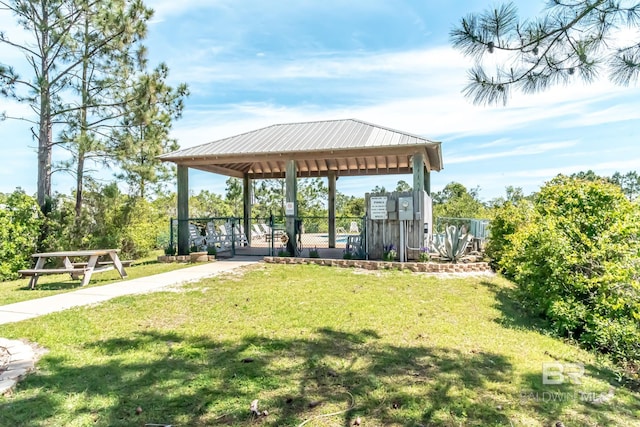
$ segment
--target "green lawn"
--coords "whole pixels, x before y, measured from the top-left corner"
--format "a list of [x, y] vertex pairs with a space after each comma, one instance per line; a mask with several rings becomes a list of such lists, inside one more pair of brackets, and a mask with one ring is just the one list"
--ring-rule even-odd
[[[0, 282], [0, 306], [77, 290], [81, 288], [81, 280], [72, 280], [69, 274], [58, 274], [54, 275], [45, 275], [39, 278], [36, 289], [31, 290], [29, 286], [29, 277], [11, 281]], [[127, 280], [148, 276], [191, 266], [193, 264], [183, 263], [157, 263], [157, 256], [162, 252], [158, 251], [143, 259], [136, 260], [132, 266], [125, 268], [127, 275]], [[106, 272], [93, 274], [90, 282], [86, 287], [99, 286], [123, 280], [114, 269]]]
[[[165, 292], [119, 298], [95, 307], [75, 309], [0, 327], [0, 337], [27, 338], [50, 350], [39, 362], [37, 372], [28, 376], [12, 396], [0, 398], [0, 426], [142, 426], [153, 423], [180, 426], [232, 425], [295, 426], [350, 426], [358, 415], [364, 426], [551, 426], [561, 420], [565, 426], [640, 426], [640, 395], [618, 385], [614, 372], [590, 354], [538, 331], [537, 325], [521, 315], [509, 298], [513, 285], [499, 277], [443, 278], [398, 271], [370, 272], [314, 266], [268, 265], [258, 264], [242, 274], [231, 274], [184, 286], [184, 292]], [[543, 362], [584, 363], [583, 384], [542, 385]], [[254, 417], [248, 410], [253, 399], [259, 399], [259, 410], [268, 410], [268, 416]], [[587, 401], [611, 391], [614, 396], [600, 405]]]

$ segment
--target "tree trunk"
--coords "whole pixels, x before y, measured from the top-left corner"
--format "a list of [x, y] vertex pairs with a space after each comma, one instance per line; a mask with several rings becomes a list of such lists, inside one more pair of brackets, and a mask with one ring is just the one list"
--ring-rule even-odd
[[[50, 212], [49, 204], [51, 196], [52, 131], [51, 114], [51, 105], [49, 79], [49, 70], [48, 57], [44, 49], [41, 58], [41, 70], [42, 74], [41, 78], [40, 95], [39, 127], [38, 140], [38, 166], [37, 189], [37, 201], [45, 216]], [[42, 31], [40, 46], [48, 46], [49, 43], [47, 31]], [[48, 24], [48, 11], [44, 4], [42, 10], [42, 23]]]
[[89, 42], [88, 38], [89, 32], [89, 12], [85, 9], [84, 18], [84, 49], [82, 65], [81, 97], [82, 101], [82, 107], [80, 111], [80, 132], [78, 148], [78, 155], [76, 177], [76, 202], [75, 207], [76, 225], [79, 225], [82, 210], [83, 198], [83, 186], [85, 158], [86, 154], [89, 149], [88, 144], [88, 137], [87, 133], [88, 125], [88, 112], [89, 94], [88, 79], [89, 57]]

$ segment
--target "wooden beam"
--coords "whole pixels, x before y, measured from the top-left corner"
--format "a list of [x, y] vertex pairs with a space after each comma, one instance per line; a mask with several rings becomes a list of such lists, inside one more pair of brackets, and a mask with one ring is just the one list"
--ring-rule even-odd
[[423, 153], [416, 153], [413, 157], [412, 165], [413, 173], [413, 191], [425, 191], [425, 176], [424, 172], [425, 170], [424, 162], [425, 158]]
[[329, 242], [328, 244], [329, 248], [336, 248], [336, 226], [335, 228], [336, 212], [335, 202], [336, 196], [336, 180], [337, 180], [335, 171], [330, 171], [328, 177], [328, 228]]
[[244, 174], [243, 172], [234, 169], [230, 169], [215, 165], [201, 165], [199, 166], [182, 166], [187, 168], [189, 167], [207, 172], [215, 173], [218, 174], [228, 176], [239, 178], [243, 178]]
[[246, 237], [250, 246], [251, 242], [251, 213], [252, 207], [251, 202], [252, 198], [251, 189], [252, 191], [251, 180], [246, 173], [243, 179], [243, 224]]
[[425, 150], [425, 144], [417, 144], [415, 145], [407, 145], [387, 147], [377, 147], [353, 149], [323, 150], [316, 150], [286, 153], [263, 153], [247, 154], [219, 155], [167, 158], [161, 160], [189, 166], [194, 166], [206, 164], [217, 164], [246, 163], [249, 155], [252, 161], [273, 161], [283, 164], [288, 158], [297, 161], [301, 160], [341, 158], [345, 159], [348, 158], [396, 155], [411, 155], [417, 151]]
[[188, 171], [188, 167], [178, 165], [177, 170], [177, 212], [178, 222], [177, 239], [178, 243], [177, 250], [177, 255], [188, 255], [190, 251], [189, 244], [189, 225], [188, 221], [189, 215], [189, 194]]
[[[287, 203], [293, 203], [293, 210], [286, 214], [286, 230], [290, 240], [291, 240], [294, 246], [296, 243], [296, 237], [295, 222], [298, 213], [297, 208], [297, 179], [296, 160], [288, 160], [286, 166], [286, 187], [285, 191]], [[289, 255], [295, 256], [295, 254], [291, 254]]]

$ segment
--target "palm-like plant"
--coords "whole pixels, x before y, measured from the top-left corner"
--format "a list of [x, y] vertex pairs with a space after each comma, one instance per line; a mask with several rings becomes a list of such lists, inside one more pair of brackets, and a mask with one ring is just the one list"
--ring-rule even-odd
[[473, 235], [469, 234], [466, 226], [458, 227], [452, 225], [447, 227], [445, 233], [442, 235], [435, 235], [434, 239], [431, 243], [431, 249], [438, 253], [441, 258], [450, 262], [456, 263], [462, 259], [468, 244], [473, 239]]

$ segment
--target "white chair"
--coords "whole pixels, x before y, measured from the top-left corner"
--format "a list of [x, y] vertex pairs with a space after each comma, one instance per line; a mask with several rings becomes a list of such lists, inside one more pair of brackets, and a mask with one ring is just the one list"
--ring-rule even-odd
[[360, 233], [358, 223], [355, 221], [351, 221], [349, 232], [349, 233], [358, 234]]
[[225, 228], [227, 235], [231, 235], [233, 232], [234, 241], [238, 244], [242, 246], [248, 246], [248, 241], [244, 232], [243, 226], [239, 223], [236, 227], [232, 227], [231, 223], [226, 223]]
[[199, 249], [206, 246], [206, 241], [205, 236], [200, 235], [200, 231], [196, 225], [190, 223], [189, 225], [190, 241], [189, 246], [191, 247], [195, 246], [199, 248]]
[[266, 236], [271, 236], [271, 227], [265, 223], [261, 223], [260, 225], [262, 228]]
[[265, 237], [265, 232], [260, 228], [259, 224], [252, 224], [252, 229], [253, 227], [252, 234], [252, 239], [264, 239]]
[[228, 233], [225, 225], [218, 225], [219, 233], [221, 240], [222, 244], [226, 246], [231, 246], [232, 244], [232, 237], [230, 232]]
[[222, 239], [218, 232], [216, 231], [214, 222], [208, 222], [206, 226], [206, 233], [205, 238], [207, 246], [221, 247], [223, 243]]

